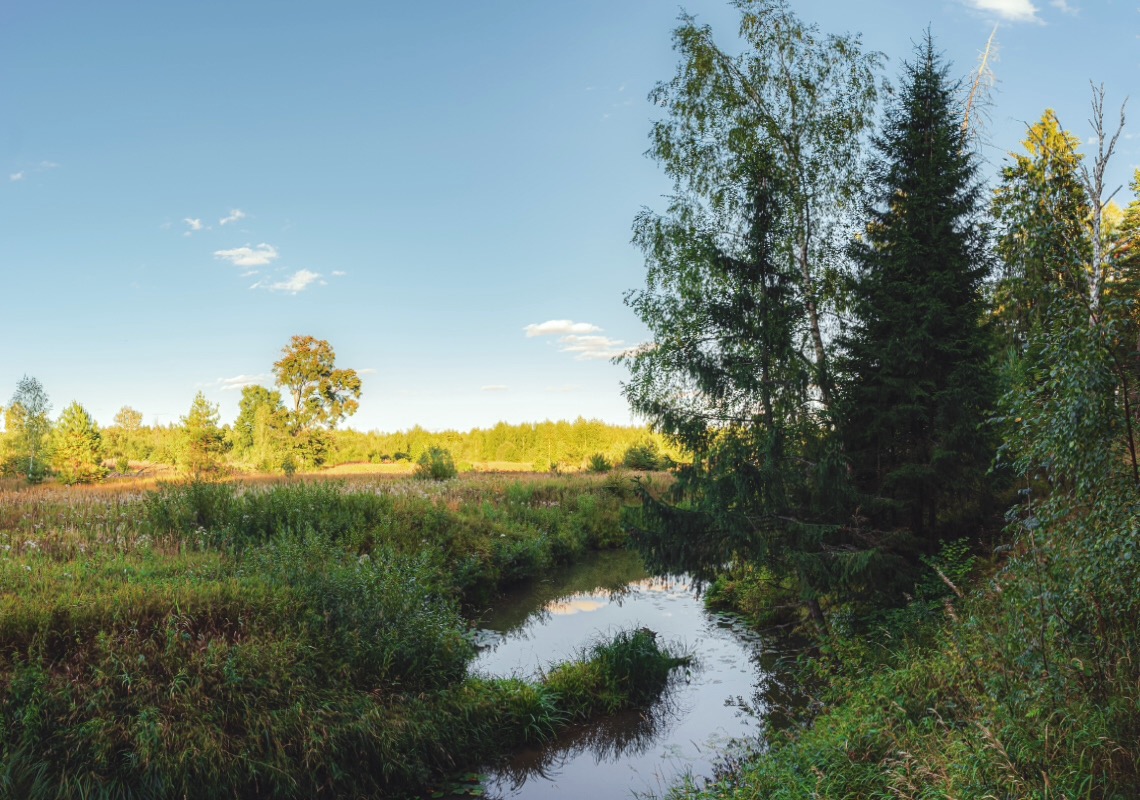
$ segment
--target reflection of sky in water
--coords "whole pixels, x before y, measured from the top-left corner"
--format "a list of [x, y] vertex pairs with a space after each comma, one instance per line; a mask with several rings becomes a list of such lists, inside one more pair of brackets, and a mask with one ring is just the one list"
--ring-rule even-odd
[[761, 723], [742, 707], [764, 705], [755, 697], [763, 675], [759, 667], [760, 637], [720, 615], [708, 614], [686, 579], [653, 579], [634, 581], [623, 592], [598, 590], [571, 594], [553, 600], [524, 618], [517, 606], [503, 611], [504, 626], [497, 628], [494, 614], [483, 622], [489, 633], [481, 639], [488, 644], [471, 668], [481, 674], [533, 676], [557, 662], [577, 657], [590, 643], [621, 630], [645, 626], [658, 633], [662, 641], [695, 655], [699, 663], [686, 675], [679, 675], [663, 706], [647, 714], [637, 713], [603, 726], [569, 732], [555, 746], [518, 755], [489, 783], [490, 795], [517, 798], [628, 798], [633, 791], [663, 794], [670, 783], [686, 771], [708, 776], [719, 753], [731, 739], [758, 735]]
[[545, 612], [554, 615], [568, 615], [580, 613], [587, 613], [599, 610], [608, 604], [608, 600], [585, 596], [552, 603], [545, 607]]

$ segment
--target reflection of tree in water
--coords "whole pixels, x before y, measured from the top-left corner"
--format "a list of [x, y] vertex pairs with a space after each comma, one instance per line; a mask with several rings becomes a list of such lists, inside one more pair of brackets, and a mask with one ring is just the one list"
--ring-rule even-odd
[[567, 762], [586, 752], [592, 753], [595, 763], [610, 762], [643, 755], [684, 715], [684, 710], [677, 705], [672, 688], [678, 679], [674, 678], [659, 700], [650, 708], [611, 715], [595, 722], [572, 726], [541, 748], [532, 748], [516, 754], [506, 761], [493, 767], [487, 784], [490, 791], [489, 797], [495, 797], [498, 789], [513, 792], [533, 777], [553, 781]]

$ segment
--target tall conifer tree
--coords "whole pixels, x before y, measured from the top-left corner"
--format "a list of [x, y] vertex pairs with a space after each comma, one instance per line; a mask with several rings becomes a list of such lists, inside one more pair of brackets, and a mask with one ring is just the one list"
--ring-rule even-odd
[[961, 122], [962, 109], [929, 34], [917, 50], [915, 63], [907, 65], [902, 90], [875, 145], [879, 155], [877, 198], [862, 238], [852, 249], [857, 268], [853, 299], [854, 325], [846, 337], [846, 379], [842, 416], [846, 452], [864, 500], [861, 512], [878, 529], [905, 529], [933, 545], [943, 513], [960, 504], [975, 505], [992, 454], [988, 438], [979, 432], [995, 393], [987, 337], [979, 323], [983, 309], [980, 289], [987, 270], [985, 234], [978, 214], [980, 195], [975, 166]]

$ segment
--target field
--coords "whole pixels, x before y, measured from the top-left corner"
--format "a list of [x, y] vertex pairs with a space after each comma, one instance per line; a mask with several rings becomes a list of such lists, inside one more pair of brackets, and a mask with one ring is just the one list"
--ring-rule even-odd
[[538, 683], [470, 678], [466, 669], [474, 651], [466, 610], [488, 603], [501, 588], [572, 561], [589, 551], [624, 546], [618, 514], [631, 499], [629, 476], [477, 475], [441, 483], [370, 475], [167, 484], [139, 478], [86, 488], [0, 486], [0, 797], [222, 797], [402, 796], [425, 787], [584, 718], [644, 702], [662, 689], [675, 659], [648, 637], [625, 633], [574, 663], [555, 667]]

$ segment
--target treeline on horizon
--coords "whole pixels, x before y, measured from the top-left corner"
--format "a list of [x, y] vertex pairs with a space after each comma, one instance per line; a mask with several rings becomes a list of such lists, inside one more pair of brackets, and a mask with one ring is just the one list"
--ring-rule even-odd
[[[479, 465], [506, 464], [526, 465], [539, 472], [597, 467], [599, 455], [608, 466], [626, 465], [637, 468], [663, 467], [684, 457], [680, 450], [644, 426], [616, 426], [600, 420], [580, 417], [574, 420], [514, 423], [500, 422], [489, 428], [431, 431], [418, 425], [396, 432], [338, 429], [328, 432], [328, 449], [319, 464], [295, 464], [299, 468], [361, 463], [380, 464], [416, 462], [433, 448], [448, 450], [461, 472]], [[142, 425], [140, 413], [126, 406], [116, 416], [114, 425], [94, 429], [100, 440], [92, 460], [104, 465], [102, 471], [73, 482], [90, 482], [112, 471], [127, 475], [138, 462], [188, 467], [188, 428], [185, 420], [167, 425]], [[244, 436], [234, 423], [220, 426], [217, 466], [255, 472], [282, 473], [285, 454]], [[8, 428], [0, 436], [0, 476], [26, 478], [26, 465], [16, 440], [19, 433]], [[52, 427], [58, 431], [69, 423], [62, 415]], [[50, 464], [54, 455], [49, 445], [41, 454]]]
[[237, 419], [232, 424], [221, 426], [218, 407], [198, 391], [187, 414], [177, 424], [144, 426], [142, 412], [125, 405], [118, 411], [112, 426], [102, 429], [77, 400], [66, 407], [54, 422], [50, 416], [53, 404], [39, 380], [24, 375], [3, 411], [4, 431], [0, 436], [0, 476], [25, 478], [35, 484], [51, 474], [66, 484], [99, 481], [109, 473], [108, 461], [121, 475], [129, 472], [133, 461], [173, 465], [192, 478], [208, 477], [230, 469], [290, 474], [296, 471], [346, 463], [443, 462], [448, 473], [491, 462], [521, 464], [538, 471], [589, 469], [599, 472], [621, 464], [637, 469], [655, 469], [673, 465], [682, 451], [645, 427], [613, 426], [594, 420], [510, 424], [503, 422], [484, 430], [430, 432], [419, 426], [398, 433], [363, 432], [337, 429], [337, 425], [357, 411], [363, 385], [355, 369], [338, 367], [330, 342], [301, 335], [293, 336], [273, 366], [275, 389], [257, 385], [243, 386]]

